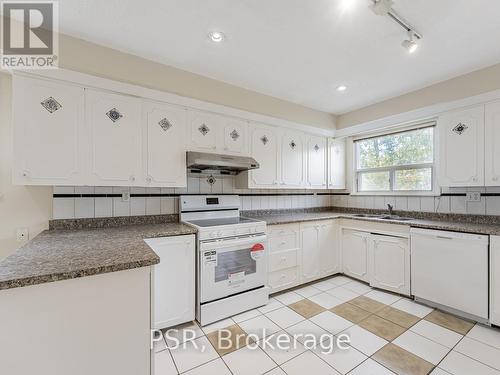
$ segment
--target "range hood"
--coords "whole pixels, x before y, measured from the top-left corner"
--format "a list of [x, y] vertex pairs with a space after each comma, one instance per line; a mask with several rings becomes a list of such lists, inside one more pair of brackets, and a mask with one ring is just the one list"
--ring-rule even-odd
[[243, 171], [259, 168], [259, 163], [254, 159], [250, 157], [235, 156], [188, 151], [187, 154], [187, 166], [188, 172], [202, 174], [236, 175]]

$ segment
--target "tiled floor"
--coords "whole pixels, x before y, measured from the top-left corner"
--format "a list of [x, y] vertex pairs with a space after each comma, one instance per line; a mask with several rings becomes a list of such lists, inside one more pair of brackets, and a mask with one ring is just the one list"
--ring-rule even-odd
[[[195, 323], [183, 325], [175, 337], [181, 339], [183, 330], [194, 329], [195, 339], [183, 348], [171, 349], [166, 346], [173, 341], [156, 343], [155, 375], [187, 374], [192, 375], [255, 375], [259, 374], [280, 375], [336, 375], [340, 374], [359, 375], [418, 375], [422, 374], [443, 375], [500, 375], [500, 330], [474, 324], [390, 293], [374, 290], [365, 284], [343, 276], [338, 276], [273, 296], [267, 305], [201, 328]], [[331, 354], [308, 345], [305, 334], [330, 339], [346, 333], [351, 339], [348, 350], [335, 349]], [[297, 337], [297, 343], [287, 350], [276, 349], [278, 335], [282, 337]], [[230, 344], [225, 348], [219, 348], [218, 341], [219, 329], [228, 329]], [[255, 333], [257, 342], [250, 340], [248, 346], [246, 338]], [[274, 348], [265, 345], [263, 340], [268, 340]]]

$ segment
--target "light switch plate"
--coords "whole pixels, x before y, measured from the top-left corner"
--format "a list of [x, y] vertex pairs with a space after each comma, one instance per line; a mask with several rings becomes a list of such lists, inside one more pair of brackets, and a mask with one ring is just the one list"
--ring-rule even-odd
[[481, 200], [481, 193], [479, 192], [467, 192], [466, 195], [466, 201], [469, 202], [480, 202]]

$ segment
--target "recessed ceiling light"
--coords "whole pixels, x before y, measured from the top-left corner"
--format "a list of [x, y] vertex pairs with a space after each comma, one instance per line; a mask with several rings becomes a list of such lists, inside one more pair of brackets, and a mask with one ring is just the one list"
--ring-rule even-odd
[[222, 32], [218, 31], [210, 31], [208, 34], [209, 39], [217, 43], [221, 42], [225, 39], [225, 35]]
[[340, 92], [342, 92], [346, 90], [347, 88], [347, 86], [343, 85], [341, 85], [337, 87], [336, 90]]
[[409, 38], [405, 40], [402, 42], [402, 46], [407, 49], [410, 54], [415, 52], [416, 51], [418, 47], [418, 43], [414, 40], [414, 35], [413, 31], [410, 31], [409, 34]]

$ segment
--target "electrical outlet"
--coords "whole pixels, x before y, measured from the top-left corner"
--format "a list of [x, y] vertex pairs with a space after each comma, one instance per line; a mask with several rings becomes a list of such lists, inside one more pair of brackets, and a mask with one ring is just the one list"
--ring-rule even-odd
[[469, 202], [480, 202], [481, 200], [481, 193], [479, 192], [467, 192], [466, 195], [466, 201]]
[[130, 193], [128, 192], [122, 192], [122, 201], [124, 202], [128, 202], [130, 199]]
[[29, 232], [28, 228], [18, 228], [16, 232], [16, 238], [18, 242], [24, 242], [28, 240], [29, 238]]

